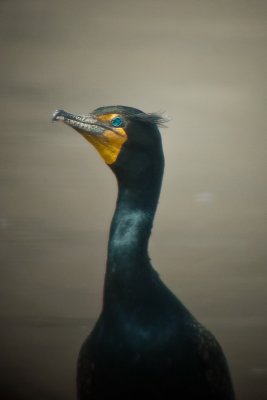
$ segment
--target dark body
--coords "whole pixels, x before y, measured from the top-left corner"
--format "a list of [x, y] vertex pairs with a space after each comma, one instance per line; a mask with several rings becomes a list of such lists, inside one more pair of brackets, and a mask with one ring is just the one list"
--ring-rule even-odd
[[147, 277], [146, 283], [150, 286], [139, 296], [147, 305], [142, 309], [131, 305], [130, 308], [114, 307], [114, 316], [102, 314], [95, 328], [82, 347], [79, 358], [78, 367], [78, 381], [79, 399], [148, 399], [184, 399], [229, 400], [234, 398], [228, 370], [225, 359], [219, 345], [211, 334], [203, 328], [173, 296], [155, 280]]
[[114, 113], [123, 118], [127, 139], [121, 149], [115, 162], [111, 163], [110, 167], [116, 176], [118, 184], [118, 198], [110, 230], [102, 312], [93, 330], [82, 347], [79, 355], [77, 376], [78, 398], [82, 400], [102, 400], [113, 399], [122, 400], [143, 399], [164, 399], [191, 400], [196, 399], [217, 400], [234, 400], [234, 395], [230, 376], [225, 358], [219, 345], [211, 333], [201, 326], [185, 307], [163, 283], [151, 265], [147, 248], [161, 187], [164, 163], [160, 134], [157, 125], [161, 120], [154, 115], [150, 116], [138, 110], [120, 106], [96, 109], [92, 115], [96, 118], [105, 114]]

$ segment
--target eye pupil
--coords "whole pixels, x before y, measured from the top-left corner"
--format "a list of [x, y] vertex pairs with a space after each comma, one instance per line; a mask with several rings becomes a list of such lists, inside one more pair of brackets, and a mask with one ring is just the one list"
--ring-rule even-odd
[[116, 117], [111, 121], [112, 125], [112, 126], [117, 127], [118, 127], [122, 126], [123, 122], [122, 118], [118, 117]]

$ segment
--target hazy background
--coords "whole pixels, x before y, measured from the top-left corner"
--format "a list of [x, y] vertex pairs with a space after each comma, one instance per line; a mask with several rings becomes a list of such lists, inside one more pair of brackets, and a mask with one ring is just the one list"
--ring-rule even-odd
[[1, 257], [0, 280], [0, 347], [1, 399], [70, 400], [75, 398], [75, 378], [76, 358], [82, 342], [91, 329], [100, 311], [106, 252], [107, 235], [116, 197], [116, 181], [94, 149], [74, 131], [61, 124], [51, 124], [51, 114], [58, 107], [75, 113], [86, 112], [103, 105], [122, 104], [137, 107], [147, 112], [165, 111], [170, 120], [168, 129], [162, 129], [166, 165], [164, 183], [150, 247], [153, 263], [163, 279], [191, 310], [217, 337], [223, 347], [231, 369], [237, 395], [240, 400], [267, 400], [267, 355], [266, 236], [267, 230], [266, 155], [266, 28], [267, 2], [263, 0], [113, 0], [109, 1], [61, 0], [0, 0], [0, 112], [1, 116], [0, 175], [1, 192], [0, 203]]

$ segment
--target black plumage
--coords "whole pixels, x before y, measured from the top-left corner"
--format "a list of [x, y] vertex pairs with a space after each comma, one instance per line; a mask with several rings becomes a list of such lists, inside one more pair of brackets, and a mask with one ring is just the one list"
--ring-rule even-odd
[[212, 334], [196, 320], [177, 297], [165, 286], [152, 266], [148, 254], [148, 242], [159, 197], [164, 166], [164, 161], [160, 133], [158, 127], [165, 122], [158, 114], [146, 114], [137, 109], [121, 106], [102, 107], [87, 115], [74, 116], [61, 110], [55, 113], [53, 119], [60, 120], [73, 127], [95, 146], [117, 177], [118, 187], [117, 203], [110, 230], [102, 312], [93, 330], [84, 343], [79, 354], [77, 378], [78, 396], [79, 400], [130, 399], [169, 399], [190, 400], [202, 398], [208, 400], [234, 400], [234, 395], [228, 366], [220, 346]]

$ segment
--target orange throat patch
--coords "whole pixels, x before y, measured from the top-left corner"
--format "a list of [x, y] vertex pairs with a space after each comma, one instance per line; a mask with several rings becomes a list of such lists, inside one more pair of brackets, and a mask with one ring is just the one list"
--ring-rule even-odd
[[[102, 135], [97, 136], [88, 132], [85, 133], [81, 132], [82, 136], [96, 148], [96, 149], [107, 164], [113, 164], [116, 160], [121, 150], [122, 146], [127, 140], [127, 134], [123, 128], [119, 127], [120, 128], [112, 128], [115, 130], [110, 130], [108, 129], [104, 131]], [[99, 121], [105, 122], [110, 120], [117, 116], [117, 114], [107, 114], [99, 117]]]

